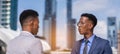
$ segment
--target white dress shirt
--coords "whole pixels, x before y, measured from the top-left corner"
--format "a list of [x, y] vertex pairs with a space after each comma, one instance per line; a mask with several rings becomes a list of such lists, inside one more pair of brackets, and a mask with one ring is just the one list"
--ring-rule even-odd
[[42, 45], [40, 41], [40, 39], [33, 37], [35, 36], [30, 33], [31, 32], [24, 31], [22, 31], [19, 36], [18, 36], [14, 39], [9, 42], [7, 46], [7, 50], [6, 54], [42, 54]]

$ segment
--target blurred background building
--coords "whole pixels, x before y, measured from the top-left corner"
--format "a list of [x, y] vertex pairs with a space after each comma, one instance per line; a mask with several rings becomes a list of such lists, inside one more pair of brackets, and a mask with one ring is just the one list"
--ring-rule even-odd
[[13, 30], [17, 30], [17, 6], [18, 0], [0, 0], [0, 26], [1, 24], [4, 28], [8, 28]]
[[45, 13], [43, 21], [43, 37], [44, 35], [47, 41], [50, 45], [52, 50], [55, 50], [56, 48], [56, 12], [57, 8], [56, 10], [57, 6], [56, 8], [57, 4], [56, 0], [45, 0]]
[[108, 23], [107, 26], [108, 31], [107, 29], [108, 33], [108, 36], [107, 37], [110, 43], [111, 47], [113, 47], [117, 49], [117, 30], [116, 17], [108, 17], [107, 22]]
[[119, 24], [118, 35], [118, 54], [120, 54], [120, 22], [119, 20]]
[[76, 39], [76, 19], [73, 19], [72, 16], [72, 0], [67, 0], [67, 45], [68, 49], [71, 49]]
[[18, 14], [18, 0], [11, 0], [11, 3], [10, 8], [11, 6], [10, 13], [10, 28], [13, 30], [17, 30], [17, 22], [18, 16], [17, 18]]

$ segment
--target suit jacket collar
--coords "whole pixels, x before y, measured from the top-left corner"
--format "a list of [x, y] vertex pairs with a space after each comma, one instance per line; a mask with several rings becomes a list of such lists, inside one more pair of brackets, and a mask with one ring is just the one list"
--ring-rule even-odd
[[92, 45], [88, 53], [89, 54], [91, 54], [97, 45], [98, 41], [97, 43], [97, 38], [99, 37], [95, 36], [93, 40]]
[[[97, 40], [98, 36], [97, 38], [96, 34], [93, 40], [92, 45], [88, 53], [89, 54], [91, 54], [97, 45]], [[83, 39], [79, 40], [79, 41], [76, 47], [78, 48], [76, 49], [78, 54], [80, 54], [80, 50], [81, 44], [84, 39]]]
[[76, 52], [77, 50], [77, 54], [81, 54], [80, 53], [81, 44], [84, 39], [80, 39], [82, 40], [79, 40], [77, 45], [76, 48], [77, 46]]

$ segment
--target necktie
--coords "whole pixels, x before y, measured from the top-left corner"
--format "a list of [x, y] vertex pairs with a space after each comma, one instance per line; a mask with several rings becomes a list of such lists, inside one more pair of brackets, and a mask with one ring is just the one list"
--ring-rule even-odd
[[86, 40], [85, 41], [85, 48], [84, 46], [83, 54], [87, 54], [87, 49], [88, 51], [87, 43], [90, 41]]

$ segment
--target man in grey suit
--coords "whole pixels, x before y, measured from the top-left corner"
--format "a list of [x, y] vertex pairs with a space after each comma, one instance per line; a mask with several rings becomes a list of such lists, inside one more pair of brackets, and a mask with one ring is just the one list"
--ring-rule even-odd
[[109, 41], [96, 36], [93, 32], [94, 28], [97, 24], [97, 18], [92, 14], [87, 13], [83, 13], [81, 16], [81, 17], [77, 25], [78, 26], [78, 30], [81, 35], [84, 35], [84, 38], [78, 41], [77, 40], [73, 47], [71, 54], [112, 54], [112, 50], [109, 44]]

